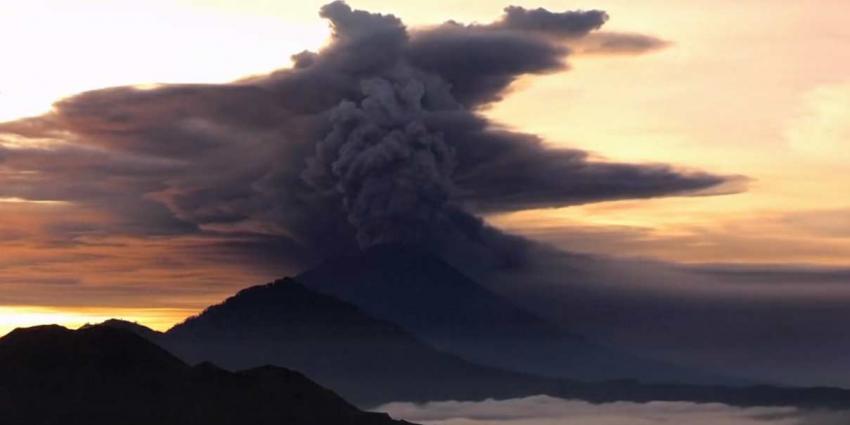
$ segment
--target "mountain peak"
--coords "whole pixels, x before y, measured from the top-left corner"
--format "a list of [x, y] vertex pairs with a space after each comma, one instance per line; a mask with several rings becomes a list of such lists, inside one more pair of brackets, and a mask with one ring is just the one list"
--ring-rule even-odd
[[537, 379], [471, 364], [455, 356], [435, 350], [395, 324], [372, 317], [349, 303], [310, 289], [290, 278], [246, 289], [169, 330], [160, 340], [182, 358], [192, 363], [208, 360], [232, 370], [271, 364], [299, 370], [356, 402], [370, 406], [397, 400], [421, 400], [494, 396], [517, 396], [527, 394], [518, 387], [533, 385], [539, 388]]
[[87, 324], [82, 327], [85, 328], [96, 326], [103, 326], [118, 329], [126, 330], [150, 340], [161, 334], [161, 333], [145, 326], [139, 323], [120, 319], [109, 319], [96, 325]]
[[[297, 276], [297, 280], [313, 290], [333, 296], [356, 305], [377, 318], [394, 322], [415, 333], [429, 337], [437, 334], [460, 340], [468, 338], [495, 337], [526, 337], [529, 331], [552, 335], [565, 335], [561, 329], [514, 305], [507, 300], [485, 288], [439, 257], [424, 250], [401, 244], [385, 244], [371, 247], [358, 254], [334, 258]], [[431, 340], [440, 346], [441, 341]]]
[[0, 337], [0, 342], [24, 339], [37, 338], [47, 338], [55, 336], [62, 336], [73, 331], [63, 326], [55, 324], [49, 324], [30, 327], [22, 327], [16, 328], [1, 338]]
[[[337, 337], [362, 337], [368, 340], [389, 335], [400, 338], [405, 334], [395, 325], [378, 321], [361, 313], [358, 308], [333, 297], [310, 290], [292, 278], [284, 278], [273, 282], [244, 289], [221, 303], [207, 308], [202, 313], [174, 326], [167, 334], [172, 335], [190, 333], [197, 336], [204, 332], [223, 332], [234, 335], [248, 332], [282, 334], [287, 332], [286, 338], [319, 338], [318, 334], [310, 335], [311, 330], [330, 328], [335, 328], [337, 323], [346, 323], [350, 325], [347, 329], [336, 329], [334, 333]], [[370, 329], [371, 335], [358, 335], [364, 329]], [[344, 335], [350, 331], [358, 334]]]

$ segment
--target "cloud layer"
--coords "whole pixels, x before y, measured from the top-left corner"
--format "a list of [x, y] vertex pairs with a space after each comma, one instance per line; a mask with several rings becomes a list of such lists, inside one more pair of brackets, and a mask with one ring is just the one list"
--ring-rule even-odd
[[807, 411], [794, 408], [772, 407], [739, 408], [720, 404], [700, 404], [685, 402], [662, 402], [640, 403], [622, 402], [598, 404], [540, 396], [500, 401], [464, 402], [450, 401], [419, 404], [407, 403], [393, 403], [377, 408], [395, 417], [427, 425], [481, 425], [497, 423], [504, 425], [642, 425], [679, 423], [693, 425], [836, 425], [850, 420], [850, 413], [844, 412]]

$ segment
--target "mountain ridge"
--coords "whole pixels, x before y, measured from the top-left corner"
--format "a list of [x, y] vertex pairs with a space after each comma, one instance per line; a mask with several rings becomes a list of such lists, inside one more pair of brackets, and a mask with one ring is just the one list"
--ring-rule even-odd
[[56, 325], [17, 329], [0, 339], [0, 416], [4, 425], [33, 424], [123, 424], [132, 425], [205, 423], [209, 425], [264, 424], [297, 424], [334, 423], [356, 425], [402, 425], [406, 422], [393, 421], [387, 415], [362, 412], [329, 390], [314, 383], [300, 373], [277, 367], [264, 367], [233, 373], [209, 364], [189, 366], [165, 350], [131, 331], [115, 327], [116, 322], [109, 325], [97, 325], [71, 330]]
[[[785, 387], [762, 385], [741, 387], [719, 386], [707, 386], [680, 384], [646, 384], [633, 380], [616, 380], [600, 382], [585, 382], [565, 380], [539, 379], [531, 381], [527, 387], [518, 389], [521, 395], [504, 393], [500, 395], [493, 391], [484, 391], [478, 394], [472, 394], [463, 400], [507, 399], [530, 395], [544, 394], [554, 397], [587, 401], [593, 403], [628, 402], [642, 403], [656, 401], [711, 403], [721, 403], [733, 406], [745, 407], [766, 406], [791, 406], [808, 409], [850, 409], [850, 390], [830, 387]], [[427, 401], [398, 397], [395, 401]], [[361, 387], [375, 384], [365, 380], [359, 383]], [[204, 365], [215, 368], [207, 363], [201, 363], [198, 367]], [[262, 366], [251, 370], [263, 370]]]
[[[371, 407], [393, 401], [476, 400], [513, 398], [542, 394], [564, 398], [600, 402], [631, 401], [636, 402], [667, 401], [717, 402], [739, 406], [795, 406], [809, 408], [850, 408], [850, 391], [838, 388], [794, 388], [761, 385], [741, 387], [677, 384], [655, 384], [626, 379], [592, 382], [541, 377], [476, 365], [453, 355], [437, 351], [397, 326], [368, 316], [355, 306], [330, 296], [315, 293], [292, 279], [283, 279], [269, 284], [248, 288], [165, 333], [158, 342], [187, 360], [199, 363], [212, 361], [232, 370], [248, 364], [258, 365], [272, 362], [297, 369], [324, 385], [333, 388], [360, 406]], [[344, 345], [346, 314], [357, 314], [356, 323], [376, 325], [385, 329], [371, 335], [402, 335], [403, 346], [385, 350], [358, 336], [354, 340], [366, 343], [359, 345]], [[242, 328], [232, 314], [245, 315], [261, 326], [268, 320], [277, 323], [287, 315], [301, 321], [284, 325], [272, 332], [264, 325], [252, 330]], [[290, 334], [287, 327], [311, 322], [311, 317], [318, 318], [321, 326]], [[238, 310], [215, 319], [203, 317], [211, 312], [225, 313], [238, 300]], [[315, 340], [330, 339], [334, 346], [327, 350], [316, 349]], [[245, 363], [227, 364], [228, 354], [250, 355], [240, 360]], [[194, 351], [186, 352], [174, 343], [182, 339]], [[201, 338], [200, 344], [186, 340], [188, 334]], [[185, 324], [212, 324], [194, 330]], [[138, 329], [139, 325], [116, 322], [117, 325]], [[431, 364], [417, 360], [437, 356]], [[279, 337], [281, 345], [269, 343]], [[295, 310], [286, 310], [289, 304], [296, 306]], [[335, 330], [343, 334], [331, 334], [325, 331]], [[327, 308], [337, 312], [328, 316]]]

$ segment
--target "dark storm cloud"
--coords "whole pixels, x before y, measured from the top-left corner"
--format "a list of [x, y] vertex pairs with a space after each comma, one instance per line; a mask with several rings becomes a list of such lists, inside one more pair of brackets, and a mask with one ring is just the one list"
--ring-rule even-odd
[[451, 140], [464, 161], [455, 176], [459, 190], [458, 197], [474, 210], [492, 212], [506, 212], [526, 209], [572, 205], [605, 200], [657, 197], [672, 192], [683, 194], [737, 182], [741, 178], [678, 170], [666, 165], [643, 165], [591, 162], [587, 152], [571, 149], [546, 148], [542, 140], [534, 136], [489, 128], [485, 121], [462, 120], [456, 123], [447, 118], [442, 123], [447, 139]]
[[50, 114], [0, 125], [0, 140], [13, 138], [55, 142], [47, 148], [0, 148], [4, 180], [0, 196], [66, 201], [112, 215], [111, 232], [145, 235], [177, 234], [234, 235], [233, 249], [240, 247], [254, 254], [266, 248], [275, 252], [264, 256], [307, 262], [364, 245], [392, 241], [418, 242], [438, 250], [459, 251], [486, 264], [512, 264], [522, 257], [526, 242], [491, 228], [469, 211], [509, 211], [538, 207], [554, 207], [606, 200], [690, 194], [722, 185], [728, 177], [679, 170], [663, 165], [640, 165], [592, 161], [584, 151], [546, 148], [536, 136], [503, 130], [477, 113], [476, 108], [500, 98], [519, 75], [563, 70], [568, 40], [580, 40], [603, 25], [608, 16], [598, 11], [557, 13], [510, 6], [500, 20], [488, 25], [449, 24], [409, 31], [397, 17], [354, 10], [340, 1], [320, 9], [333, 28], [332, 42], [320, 52], [295, 55], [293, 68], [225, 85], [167, 85], [146, 89], [120, 87], [84, 93], [57, 103]]
[[[570, 51], [570, 44], [582, 44], [584, 39], [592, 37], [589, 33], [600, 28], [609, 18], [603, 11], [580, 11], [555, 13], [542, 9], [529, 10], [514, 6], [505, 9], [505, 15], [498, 21], [485, 25], [465, 25], [450, 21], [438, 27], [413, 32], [408, 53], [409, 61], [418, 67], [437, 74], [450, 85], [453, 97], [466, 106], [473, 107], [499, 100], [506, 89], [515, 78], [523, 74], [538, 74], [558, 71], [566, 68], [564, 60]], [[624, 45], [631, 40], [636, 50], [641, 41], [656, 40], [651, 36], [622, 34], [620, 44]], [[606, 34], [604, 38], [609, 40], [614, 34]], [[600, 51], [605, 49], [597, 45]]]
[[499, 100], [508, 86], [518, 75], [546, 73], [566, 69], [564, 61], [572, 45], [581, 46], [592, 40], [583, 50], [598, 52], [622, 53], [627, 51], [638, 53], [662, 47], [665, 43], [648, 35], [613, 33], [590, 33], [602, 27], [609, 15], [601, 11], [580, 11], [555, 13], [542, 9], [527, 10], [521, 7], [512, 6], [505, 9], [505, 14], [499, 21], [485, 25], [464, 25], [450, 21], [438, 27], [413, 32], [408, 55], [410, 61], [418, 67], [439, 74], [451, 87], [453, 96], [464, 105], [473, 107]]
[[473, 107], [499, 100], [512, 81], [522, 74], [536, 74], [555, 71], [565, 68], [564, 59], [568, 52], [567, 47], [540, 36], [512, 31], [500, 31], [464, 26], [454, 23], [448, 23], [434, 29], [415, 33], [410, 46], [409, 54], [410, 62], [417, 67], [440, 76], [449, 86], [453, 97], [466, 106]]

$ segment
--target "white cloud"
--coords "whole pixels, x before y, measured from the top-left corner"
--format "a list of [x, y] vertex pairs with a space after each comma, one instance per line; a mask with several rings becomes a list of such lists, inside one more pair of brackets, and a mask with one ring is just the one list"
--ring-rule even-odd
[[850, 423], [850, 415], [846, 412], [810, 412], [791, 407], [736, 407], [719, 404], [701, 404], [686, 402], [658, 402], [642, 403], [622, 402], [594, 404], [583, 401], [561, 399], [545, 396], [534, 396], [525, 398], [499, 401], [466, 402], [448, 401], [419, 404], [411, 403], [391, 403], [376, 409], [388, 413], [394, 417], [426, 425], [650, 425], [658, 424], [721, 425], [833, 425]]

